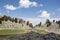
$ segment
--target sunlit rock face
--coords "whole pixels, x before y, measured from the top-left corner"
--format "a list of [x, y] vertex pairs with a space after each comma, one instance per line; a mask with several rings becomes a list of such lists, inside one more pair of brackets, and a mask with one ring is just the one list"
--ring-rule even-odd
[[31, 32], [20, 35], [21, 34], [12, 35], [1, 38], [0, 39], [1, 40], [60, 40], [54, 33], [47, 34], [43, 35], [45, 34], [40, 34], [33, 31], [31, 31]]
[[9, 20], [7, 21], [2, 21], [2, 24], [0, 24], [0, 30], [7, 29], [15, 29], [22, 30], [23, 28], [23, 30], [27, 29], [31, 29], [32, 28], [28, 26], [30, 25], [26, 25], [26, 22], [18, 23], [12, 22]]

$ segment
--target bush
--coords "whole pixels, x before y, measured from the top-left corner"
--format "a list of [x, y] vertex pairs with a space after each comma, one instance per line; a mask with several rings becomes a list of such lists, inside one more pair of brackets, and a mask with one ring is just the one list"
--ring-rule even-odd
[[15, 23], [19, 22], [17, 20], [19, 19], [15, 18]]
[[32, 23], [31, 22], [29, 25], [32, 29], [33, 27]]
[[50, 23], [49, 19], [46, 20], [46, 23], [48, 28], [51, 24], [51, 21]]
[[42, 23], [41, 22], [37, 25], [40, 26], [41, 26]]
[[29, 21], [27, 21], [27, 25], [29, 25]]
[[0, 24], [2, 24], [2, 20], [0, 20]]
[[55, 20], [52, 21], [55, 22]]
[[23, 20], [21, 19], [20, 18], [19, 23], [23, 23]]
[[60, 28], [60, 20], [58, 21], [55, 22], [59, 25]]

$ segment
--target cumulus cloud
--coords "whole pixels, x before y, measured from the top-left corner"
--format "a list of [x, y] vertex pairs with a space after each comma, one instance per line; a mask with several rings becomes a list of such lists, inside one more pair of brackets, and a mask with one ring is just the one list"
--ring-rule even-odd
[[31, 6], [33, 6], [37, 7], [37, 2], [32, 2], [29, 0], [20, 0], [19, 3], [20, 6], [18, 7], [22, 7], [27, 8]]
[[4, 7], [9, 10], [16, 10], [17, 8], [12, 5], [5, 5]]
[[7, 4], [7, 5], [4, 6], [5, 8], [12, 11], [17, 9], [20, 8], [26, 8], [33, 7], [37, 7], [38, 3], [37, 5], [37, 2], [33, 1], [35, 2], [31, 2], [30, 0], [21, 0], [19, 1], [19, 5], [20, 6], [16, 7], [12, 5]]
[[46, 11], [41, 11], [41, 14], [37, 16], [39, 17], [44, 18], [49, 18], [51, 14]]

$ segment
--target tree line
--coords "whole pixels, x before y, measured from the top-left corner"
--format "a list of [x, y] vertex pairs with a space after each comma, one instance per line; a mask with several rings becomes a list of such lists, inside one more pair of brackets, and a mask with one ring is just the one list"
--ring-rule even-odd
[[[8, 21], [8, 20], [12, 22], [18, 23], [22, 23], [26, 22], [22, 19], [15, 18], [11, 18], [10, 16], [3, 15], [5, 16], [0, 17], [0, 24], [2, 24], [2, 21]], [[29, 21], [27, 21], [26, 25], [30, 25], [28, 26], [33, 27], [32, 23], [29, 23]]]
[[[2, 21], [6, 21], [10, 20], [11, 22], [20, 23], [26, 22], [22, 19], [15, 18], [11, 18], [10, 16], [3, 15], [5, 16], [0, 17], [0, 24], [2, 24]], [[50, 20], [48, 19], [47, 19], [45, 25], [46, 23], [48, 28], [51, 24], [52, 24]], [[26, 24], [33, 28], [33, 24], [31, 22], [30, 24], [28, 20]], [[53, 20], [53, 22], [56, 22], [59, 26], [60, 28], [60, 20], [57, 21]], [[41, 26], [42, 24], [42, 22], [41, 22], [37, 25], [35, 26]], [[18, 20], [19, 20], [19, 21], [18, 22]]]
[[[45, 23], [47, 27], [51, 26], [52, 23], [48, 18]], [[58, 24], [60, 28], [60, 20], [57, 21], [53, 20], [53, 24], [54, 22]], [[41, 22], [35, 26], [39, 26], [39, 28], [42, 24], [42, 22]]]

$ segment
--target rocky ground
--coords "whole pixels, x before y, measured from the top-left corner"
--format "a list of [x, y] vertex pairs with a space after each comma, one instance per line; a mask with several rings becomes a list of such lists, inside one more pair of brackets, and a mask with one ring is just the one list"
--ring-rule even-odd
[[47, 34], [40, 34], [36, 32], [32, 31], [28, 33], [26, 33], [21, 35], [21, 34], [12, 35], [4, 37], [0, 37], [0, 40], [60, 40], [60, 38], [56, 37], [58, 36], [53, 33]]

